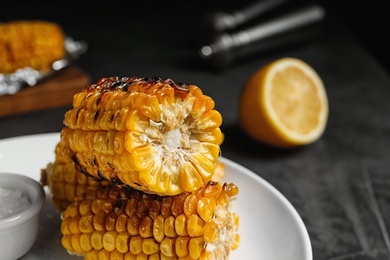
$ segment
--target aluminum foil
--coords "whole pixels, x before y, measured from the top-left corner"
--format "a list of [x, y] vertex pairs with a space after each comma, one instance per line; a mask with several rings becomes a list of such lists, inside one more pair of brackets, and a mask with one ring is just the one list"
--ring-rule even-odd
[[10, 74], [0, 74], [0, 96], [7, 95], [12, 95], [20, 90], [25, 87], [31, 87], [36, 85], [39, 81], [68, 66], [83, 53], [87, 50], [87, 45], [85, 42], [73, 40], [71, 37], [66, 37], [65, 42], [65, 47], [67, 54], [64, 59], [58, 60], [52, 63], [52, 70], [47, 72], [41, 72], [36, 70], [29, 67], [21, 68]]

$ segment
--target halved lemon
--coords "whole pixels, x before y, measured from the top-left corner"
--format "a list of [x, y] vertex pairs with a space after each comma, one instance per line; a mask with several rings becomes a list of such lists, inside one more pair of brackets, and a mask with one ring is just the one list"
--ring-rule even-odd
[[239, 100], [239, 118], [242, 129], [249, 135], [257, 140], [272, 146], [287, 148], [309, 144], [318, 140], [324, 132], [327, 124], [329, 111], [327, 94], [323, 81], [313, 67], [302, 60], [297, 58], [286, 57], [274, 61], [267, 64], [254, 73], [245, 85]]

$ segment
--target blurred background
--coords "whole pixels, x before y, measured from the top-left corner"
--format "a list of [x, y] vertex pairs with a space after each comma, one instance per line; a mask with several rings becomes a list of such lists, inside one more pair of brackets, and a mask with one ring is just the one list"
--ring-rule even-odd
[[[132, 64], [128, 62], [130, 58], [145, 64], [155, 60], [159, 57], [163, 58], [165, 64], [168, 57], [164, 57], [160, 52], [171, 46], [181, 46], [183, 52], [187, 51], [195, 53], [195, 49], [205, 34], [204, 19], [210, 14], [217, 12], [232, 12], [243, 9], [260, 1], [253, 0], [231, 1], [191, 1], [184, 3], [178, 0], [160, 1], [141, 1], [125, 3], [118, 1], [111, 1], [100, 4], [81, 4], [80, 1], [70, 0], [58, 2], [30, 1], [3, 1], [0, 19], [3, 22], [16, 19], [42, 19], [54, 21], [63, 26], [66, 33], [76, 39], [85, 40], [89, 45], [89, 51], [80, 62], [94, 58], [107, 61], [112, 59], [110, 51], [117, 45], [127, 45], [129, 50], [120, 57], [115, 57], [117, 63], [122, 64], [123, 71], [112, 71], [109, 66], [98, 66], [102, 69], [92, 74], [94, 79], [104, 74], [123, 74]], [[386, 5], [384, 1], [375, 0], [370, 2], [355, 1], [351, 3], [347, 1], [321, 0], [275, 0], [275, 2], [284, 2], [280, 12], [271, 12], [245, 25], [254, 25], [287, 11], [309, 3], [316, 3], [324, 7], [326, 11], [327, 19], [334, 20], [341, 26], [345, 28], [355, 37], [389, 70], [390, 51], [388, 47], [390, 41], [386, 35], [386, 26], [389, 22]], [[111, 38], [111, 46], [104, 46], [105, 52], [95, 55], [94, 50], [100, 48], [103, 41], [98, 39]], [[147, 53], [139, 52], [138, 46], [152, 45], [151, 41], [159, 41], [161, 42]], [[132, 34], [131, 42], [123, 42], [124, 35]], [[177, 57], [169, 57], [170, 63], [175, 62], [179, 65], [180, 61], [176, 61]], [[133, 72], [137, 73], [142, 68]]]
[[[310, 5], [321, 6], [326, 16], [313, 23], [292, 33], [282, 34], [261, 43], [249, 44], [245, 47], [215, 58], [214, 62], [199, 55], [200, 48], [214, 41], [218, 37], [210, 22], [216, 13], [230, 13], [250, 7], [247, 12], [253, 11], [257, 1], [250, 0], [234, 1], [181, 1], [177, 0], [161, 1], [122, 1], [85, 2], [72, 0], [66, 1], [6, 1], [0, 4], [0, 22], [36, 19], [52, 21], [61, 25], [65, 33], [76, 40], [86, 42], [89, 48], [72, 65], [73, 70], [58, 75], [47, 81], [47, 88], [64, 102], [49, 109], [33, 110], [0, 117], [0, 139], [25, 135], [61, 131], [64, 112], [70, 107], [71, 96], [64, 96], [81, 89], [87, 82], [91, 83], [108, 76], [168, 77], [178, 82], [198, 85], [215, 100], [216, 107], [223, 116], [222, 130], [227, 136], [222, 146], [223, 156], [231, 158], [262, 176], [284, 194], [295, 207], [304, 221], [310, 234], [315, 259], [338, 260], [362, 259], [379, 260], [389, 259], [390, 247], [388, 229], [381, 224], [385, 223], [390, 226], [389, 190], [388, 177], [390, 147], [389, 142], [389, 104], [390, 43], [388, 32], [389, 17], [385, 1], [378, 1], [286, 0], [281, 7], [226, 31], [232, 34], [262, 25], [275, 18]], [[244, 85], [251, 75], [264, 65], [278, 58], [288, 56], [298, 57], [312, 65], [324, 81], [330, 101], [330, 115], [327, 129], [320, 141], [305, 148], [291, 151], [277, 151], [256, 143], [242, 133], [238, 123], [238, 98]], [[22, 91], [15, 99], [0, 97], [0, 112], [4, 107], [5, 102], [12, 104], [22, 95]], [[51, 98], [46, 98], [42, 103], [49, 103]], [[46, 94], [35, 92], [35, 97]], [[371, 205], [379, 205], [380, 211]]]
[[[375, 1], [369, 4], [356, 2], [352, 4], [345, 1], [273, 0], [278, 7], [262, 15], [258, 15], [244, 24], [227, 31], [232, 33], [241, 31], [261, 25], [294, 10], [300, 10], [302, 6], [314, 4], [324, 8], [326, 15], [320, 22], [314, 22], [312, 26], [306, 26], [301, 30], [296, 30], [291, 34], [286, 33], [260, 44], [252, 44], [242, 49], [240, 54], [229, 55], [229, 59], [216, 57], [219, 67], [222, 63], [223, 69], [215, 67], [212, 62], [199, 58], [199, 51], [202, 46], [213, 41], [216, 36], [210, 24], [210, 17], [217, 13], [231, 13], [247, 9], [248, 13], [254, 10], [253, 6], [262, 2], [253, 0], [235, 1], [192, 1], [186, 2], [174, 0], [166, 1], [141, 1], [125, 3], [117, 1], [89, 4], [73, 0], [57, 2], [29, 1], [6, 1], [2, 3], [0, 22], [25, 19], [41, 19], [58, 23], [67, 35], [78, 41], [86, 42], [89, 48], [76, 62], [91, 83], [105, 76], [156, 76], [173, 78], [178, 81], [202, 85], [207, 81], [210, 84], [220, 85], [220, 79], [230, 80], [231, 84], [236, 86], [236, 95], [245, 81], [255, 70], [271, 60], [281, 56], [294, 55], [301, 56], [299, 52], [312, 44], [319, 44], [325, 39], [335, 39], [335, 44], [346, 39], [351, 39], [373, 57], [387, 74], [390, 69], [390, 50], [385, 27], [388, 22], [388, 16], [383, 2]], [[218, 98], [221, 89], [211, 88], [210, 93]], [[317, 64], [317, 57], [310, 57], [306, 61]], [[17, 129], [14, 133], [25, 134], [27, 129]], [[345, 66], [340, 59], [339, 67]], [[7, 137], [4, 132], [0, 137]], [[236, 112], [235, 106], [230, 110]], [[343, 35], [339, 40], [337, 35]], [[240, 78], [233, 76], [240, 74]], [[233, 113], [232, 118], [237, 118]]]

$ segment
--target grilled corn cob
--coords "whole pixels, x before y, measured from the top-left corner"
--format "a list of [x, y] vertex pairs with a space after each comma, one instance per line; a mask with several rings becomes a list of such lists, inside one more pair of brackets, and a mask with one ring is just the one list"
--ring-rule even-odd
[[128, 188], [121, 188], [114, 185], [100, 186], [96, 189], [90, 189], [80, 196], [64, 211], [61, 226], [62, 238], [61, 242], [65, 249], [71, 254], [82, 256], [87, 259], [198, 259], [219, 260], [228, 259], [230, 251], [236, 249], [240, 244], [238, 230], [239, 216], [231, 210], [231, 203], [236, 197], [239, 189], [233, 184], [210, 182], [208, 184], [194, 192], [187, 192], [174, 196], [159, 196]]
[[70, 157], [70, 154], [66, 147], [65, 148], [60, 141], [55, 148], [55, 158], [54, 162], [49, 163], [46, 168], [41, 171], [41, 177], [40, 181], [43, 186], [48, 186], [50, 191], [52, 201], [54, 206], [61, 211], [65, 210], [74, 199], [76, 197], [80, 195], [88, 189], [88, 188], [95, 187], [102, 181], [87, 177], [87, 176], [76, 169]]
[[20, 20], [0, 23], [0, 73], [6, 74], [15, 72], [18, 69], [28, 67], [35, 69], [39, 71], [43, 71], [51, 69], [51, 64], [55, 61], [64, 58], [66, 53], [65, 46], [65, 36], [61, 27], [57, 24], [49, 21], [33, 20]]
[[[58, 210], [63, 211], [72, 203], [75, 198], [90, 188], [94, 188], [98, 185], [104, 185], [108, 183], [99, 179], [81, 173], [75, 166], [70, 156], [69, 151], [65, 148], [61, 142], [56, 145], [55, 152], [55, 160], [49, 163], [45, 168], [41, 170], [41, 177], [40, 181], [43, 186], [48, 186], [53, 204]], [[212, 178], [212, 181], [217, 182], [222, 182], [225, 175], [224, 164], [218, 160], [215, 172]]]
[[220, 145], [225, 137], [219, 128], [222, 122], [222, 116], [214, 107], [214, 101], [203, 93], [198, 86], [175, 83], [172, 79], [124, 77], [103, 78], [94, 84], [86, 87], [74, 96], [73, 108], [65, 113], [64, 126], [61, 132], [61, 142], [71, 151], [73, 161], [80, 171], [88, 175], [106, 180], [114, 184], [129, 186], [142, 191], [162, 195], [176, 195], [186, 191], [192, 192], [203, 186], [212, 179], [220, 153]]

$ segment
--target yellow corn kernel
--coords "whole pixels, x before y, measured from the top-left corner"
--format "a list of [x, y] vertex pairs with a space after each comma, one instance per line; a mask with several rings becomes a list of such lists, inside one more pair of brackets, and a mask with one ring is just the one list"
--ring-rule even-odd
[[99, 260], [98, 252], [100, 251], [92, 250], [92, 251], [88, 251], [84, 256], [84, 260]]
[[160, 260], [177, 260], [178, 259], [177, 256], [170, 256], [172, 257], [168, 256], [167, 256], [162, 253], [160, 253]]
[[162, 254], [166, 256], [171, 257], [175, 256], [176, 254], [174, 246], [175, 242], [175, 239], [167, 237], [166, 236], [160, 244], [160, 250]]
[[118, 233], [126, 232], [127, 230], [127, 226], [128, 216], [124, 213], [120, 214], [119, 214], [116, 220], [116, 226], [115, 228]]
[[80, 223], [81, 216], [77, 215], [78, 216], [75, 216], [70, 219], [69, 228], [70, 232], [73, 234], [80, 234], [81, 232], [79, 227], [79, 223]]
[[204, 233], [204, 228], [205, 222], [201, 217], [196, 214], [192, 214], [194, 215], [189, 216], [187, 222], [187, 224], [189, 236], [193, 237], [202, 236]]
[[90, 200], [83, 200], [85, 201], [81, 201], [79, 208], [79, 211], [82, 216], [89, 214], [91, 214], [92, 213], [91, 206], [92, 201]]
[[124, 256], [124, 254], [115, 249], [114, 251], [110, 252], [109, 258], [110, 256], [109, 260], [122, 260]]
[[110, 77], [101, 79], [95, 83], [86, 87], [74, 96], [73, 107], [64, 114], [64, 126], [61, 132], [61, 142], [70, 152], [77, 170], [95, 178], [110, 182], [120, 186], [129, 186], [135, 189], [163, 196], [172, 196], [180, 194], [186, 191], [192, 192], [206, 184], [211, 180], [216, 171], [223, 135], [220, 128], [222, 117], [220, 113], [214, 109], [215, 104], [211, 98], [204, 95], [198, 86], [175, 83], [172, 79], [125, 77]]
[[189, 253], [189, 242], [191, 238], [192, 237], [186, 236], [181, 236], [177, 238], [175, 242], [175, 248], [177, 256], [182, 258], [187, 256]]
[[181, 165], [181, 166], [179, 170], [181, 180], [183, 188], [185, 191], [189, 191], [193, 190], [202, 186], [203, 182], [201, 174], [199, 174], [198, 170], [195, 168], [191, 162], [186, 162]]
[[151, 255], [149, 255], [148, 260], [161, 260], [160, 257], [160, 253], [158, 252], [159, 253], [155, 253]]
[[148, 239], [143, 239], [142, 244], [142, 250], [145, 254], [150, 255], [154, 254], [158, 252], [159, 252], [160, 248], [160, 243], [159, 243], [153, 238], [146, 238]]
[[64, 235], [61, 239], [61, 243], [64, 248], [69, 252], [75, 252], [75, 251], [73, 247], [71, 242], [72, 236], [73, 235]]
[[184, 203], [184, 212], [187, 217], [191, 216], [192, 215], [197, 213], [198, 201], [198, 199], [196, 195], [194, 194], [192, 194], [188, 196]]
[[82, 251], [87, 252], [92, 250], [93, 248], [92, 243], [91, 245], [92, 238], [91, 240], [92, 234], [93, 233], [82, 233], [80, 236], [80, 244]]
[[134, 215], [129, 217], [127, 225], [127, 230], [129, 234], [133, 236], [138, 235], [139, 235], [139, 226], [140, 218], [138, 216]]
[[174, 222], [175, 228], [175, 232], [176, 230], [177, 235], [182, 236], [188, 236], [187, 217], [184, 215], [186, 214], [182, 214], [178, 216], [177, 217], [175, 220], [175, 224]]
[[194, 259], [199, 259], [203, 250], [205, 242], [203, 237], [194, 237], [190, 239], [189, 244], [189, 255]]
[[142, 251], [142, 244], [143, 238], [140, 236], [132, 236], [130, 240], [130, 252], [133, 254], [137, 255], [141, 253]]
[[103, 237], [105, 233], [106, 232], [98, 231], [94, 231], [91, 236], [91, 244], [94, 249], [99, 250], [103, 249]]
[[155, 239], [159, 242], [161, 242], [164, 238], [165, 237], [164, 230], [164, 217], [161, 215], [159, 215], [159, 216], [155, 218], [153, 225], [153, 235]]
[[234, 238], [234, 242], [231, 247], [232, 250], [236, 250], [238, 247], [240, 243], [240, 236], [239, 234], [235, 234]]
[[103, 246], [105, 250], [109, 251], [113, 251], [116, 247], [116, 241], [117, 233], [114, 231], [107, 231], [103, 236]]
[[140, 219], [139, 228], [139, 233], [141, 237], [145, 238], [149, 238], [153, 236], [153, 220], [148, 216], [144, 216]]
[[136, 256], [136, 260], [150, 260], [148, 258], [150, 257], [146, 254], [142, 252]]
[[106, 219], [106, 225], [105, 227], [107, 231], [115, 231], [116, 220], [117, 218], [116, 214], [114, 212], [110, 211], [111, 212], [108, 212]]
[[117, 235], [116, 242], [116, 248], [119, 252], [124, 253], [128, 252], [129, 248], [130, 237], [132, 236], [126, 232], [121, 232]]
[[80, 232], [85, 233], [92, 233], [94, 231], [93, 222], [93, 218], [94, 218], [93, 214], [89, 214], [87, 215], [82, 215], [80, 218], [79, 222], [79, 226]]
[[202, 197], [198, 202], [197, 212], [203, 220], [207, 222], [211, 220], [213, 216], [214, 213], [213, 210], [215, 206], [216, 205], [213, 205], [210, 199], [206, 197]]
[[80, 242], [81, 240], [80, 238], [81, 234], [73, 234], [71, 237], [71, 245], [73, 249], [77, 252], [82, 252], [83, 250]]
[[102, 250], [98, 252], [98, 259], [101, 260], [109, 260], [110, 258], [110, 251], [104, 250]]
[[176, 237], [177, 235], [176, 231], [175, 230], [175, 217], [171, 216], [168, 216], [164, 221], [164, 232], [165, 236], [170, 237]]
[[205, 223], [204, 232], [204, 238], [206, 242], [212, 242], [217, 239], [218, 233], [218, 224], [213, 221], [212, 221]]
[[137, 258], [137, 256], [133, 254], [129, 251], [130, 252], [127, 252], [124, 256], [124, 260], [136, 260]]

